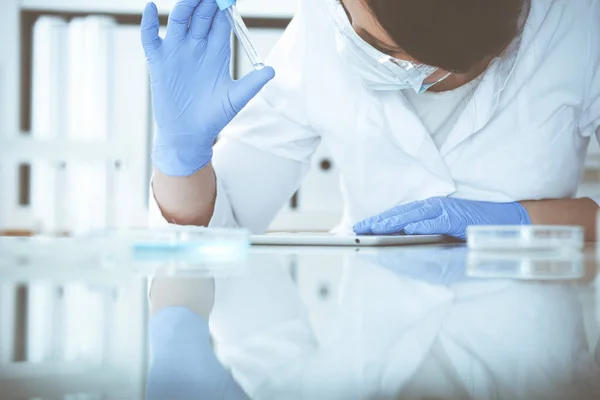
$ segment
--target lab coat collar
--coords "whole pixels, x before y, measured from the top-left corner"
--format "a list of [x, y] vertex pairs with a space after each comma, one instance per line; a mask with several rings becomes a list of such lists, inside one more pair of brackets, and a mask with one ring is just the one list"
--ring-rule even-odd
[[455, 183], [430, 134], [405, 97], [397, 92], [379, 92], [370, 107], [364, 120], [367, 124], [363, 129], [376, 127], [387, 135], [390, 142], [416, 160], [436, 178], [437, 184], [432, 186], [436, 188], [434, 192], [428, 193], [428, 197], [449, 195], [455, 191]]

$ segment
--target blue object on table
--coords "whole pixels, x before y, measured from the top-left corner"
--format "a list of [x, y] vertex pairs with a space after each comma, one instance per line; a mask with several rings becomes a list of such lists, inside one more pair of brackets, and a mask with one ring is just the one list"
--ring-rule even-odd
[[462, 239], [466, 239], [466, 228], [471, 225], [530, 225], [531, 221], [524, 207], [520, 204], [515, 202], [509, 203], [499, 203], [476, 201], [444, 197], [437, 197], [418, 201], [396, 207], [376, 216], [364, 220], [353, 226], [356, 234], [373, 234], [382, 235], [403, 232], [407, 234], [441, 234], [453, 236]]

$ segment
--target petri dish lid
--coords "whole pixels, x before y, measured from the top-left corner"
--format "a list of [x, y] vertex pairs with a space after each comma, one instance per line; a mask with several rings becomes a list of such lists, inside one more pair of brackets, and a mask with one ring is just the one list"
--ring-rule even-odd
[[478, 250], [498, 250], [533, 249], [558, 249], [563, 248], [578, 249], [582, 249], [584, 245], [584, 231], [582, 227], [576, 226], [472, 226], [467, 228], [467, 241], [469, 249]]

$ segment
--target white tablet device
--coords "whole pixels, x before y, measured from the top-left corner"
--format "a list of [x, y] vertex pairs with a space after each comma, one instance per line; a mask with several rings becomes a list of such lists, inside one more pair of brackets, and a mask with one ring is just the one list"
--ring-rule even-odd
[[346, 236], [327, 233], [274, 233], [263, 235], [255, 235], [251, 236], [251, 242], [253, 245], [284, 246], [351, 246], [355, 247], [366, 246], [392, 246], [435, 243], [441, 243], [446, 241], [446, 237], [442, 235], [404, 235], [382, 236]]

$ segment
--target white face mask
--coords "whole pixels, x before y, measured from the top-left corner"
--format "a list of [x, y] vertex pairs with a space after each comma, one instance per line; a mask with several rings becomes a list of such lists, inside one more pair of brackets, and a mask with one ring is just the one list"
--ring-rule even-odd
[[417, 93], [421, 93], [448, 77], [450, 73], [432, 83], [423, 82], [439, 69], [438, 68], [394, 58], [379, 51], [364, 41], [354, 30], [339, 0], [324, 0], [328, 6], [329, 12], [337, 29], [336, 42], [336, 48], [344, 64], [348, 65], [362, 80], [366, 87], [376, 90], [395, 90], [412, 89]]

